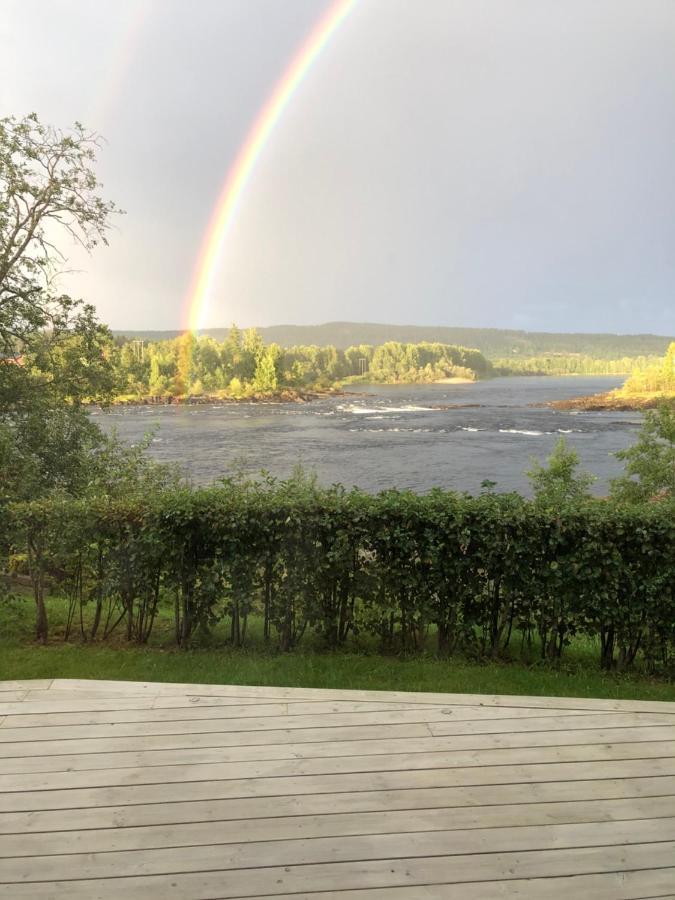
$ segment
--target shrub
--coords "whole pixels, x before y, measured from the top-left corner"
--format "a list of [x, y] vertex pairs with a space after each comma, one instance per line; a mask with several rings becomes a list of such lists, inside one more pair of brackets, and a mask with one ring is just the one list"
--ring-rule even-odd
[[628, 505], [592, 499], [554, 506], [512, 495], [483, 494], [477, 498], [436, 490], [424, 495], [391, 490], [376, 496], [340, 487], [322, 488], [297, 475], [287, 482], [226, 482], [222, 487], [199, 490], [166, 489], [148, 498], [97, 501], [47, 500], [11, 506], [0, 543], [14, 553], [26, 553], [38, 611], [38, 637], [46, 639], [45, 581], [52, 578], [69, 601], [69, 624], [79, 623], [83, 639], [104, 639], [121, 628], [129, 641], [147, 642], [160, 606], [172, 609], [178, 646], [193, 644], [218, 621], [229, 620], [231, 642], [243, 645], [250, 613], [262, 616], [264, 638], [289, 651], [310, 632], [331, 649], [342, 646], [350, 635], [369, 634], [387, 650], [419, 650], [434, 636], [441, 655], [458, 651], [491, 658], [508, 652], [516, 634], [525, 648], [538, 636], [543, 657], [559, 660], [575, 634], [598, 638], [602, 667], [625, 669], [640, 657], [651, 667], [669, 665], [675, 643], [675, 520], [671, 503]]

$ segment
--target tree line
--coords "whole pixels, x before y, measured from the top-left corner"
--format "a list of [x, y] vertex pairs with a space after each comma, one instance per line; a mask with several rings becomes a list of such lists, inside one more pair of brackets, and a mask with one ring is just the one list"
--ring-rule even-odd
[[[379, 345], [391, 341], [402, 343], [441, 343], [478, 348], [488, 359], [525, 359], [555, 356], [584, 356], [594, 359], [616, 360], [626, 358], [662, 356], [673, 337], [646, 334], [638, 335], [625, 335], [594, 333], [542, 333], [511, 329], [379, 324], [356, 322], [331, 322], [318, 325], [281, 325], [262, 327], [259, 332], [266, 344], [276, 343], [282, 346], [310, 345], [335, 347], [342, 350], [361, 344]], [[167, 340], [180, 336], [178, 331], [139, 330], [116, 332], [116, 336], [153, 341]], [[202, 333], [221, 342], [227, 339], [228, 328], [207, 328]]]
[[237, 398], [272, 394], [284, 390], [323, 390], [359, 380], [374, 382], [432, 382], [440, 379], [458, 377], [472, 380], [489, 375], [493, 368], [479, 351], [452, 345], [433, 343], [408, 344], [389, 342], [379, 346], [359, 345], [340, 350], [332, 346], [297, 346], [284, 348], [274, 343], [266, 345], [256, 329], [241, 330], [232, 325], [225, 341], [219, 342], [210, 337], [187, 333], [171, 340], [148, 342], [118, 340], [111, 358], [120, 395], [129, 399], [180, 397], [207, 395]]
[[495, 358], [492, 362], [496, 373], [510, 375], [629, 375], [637, 370], [646, 370], [660, 362], [660, 357], [655, 355], [625, 356], [615, 359], [598, 357], [581, 354], [553, 354], [546, 356]]

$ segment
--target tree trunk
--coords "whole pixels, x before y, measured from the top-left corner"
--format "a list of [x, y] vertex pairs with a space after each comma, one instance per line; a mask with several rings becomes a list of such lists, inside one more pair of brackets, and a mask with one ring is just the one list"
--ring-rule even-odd
[[42, 643], [46, 643], [48, 638], [48, 620], [44, 597], [44, 574], [42, 552], [39, 543], [29, 538], [28, 547], [29, 565], [36, 607], [36, 639]]

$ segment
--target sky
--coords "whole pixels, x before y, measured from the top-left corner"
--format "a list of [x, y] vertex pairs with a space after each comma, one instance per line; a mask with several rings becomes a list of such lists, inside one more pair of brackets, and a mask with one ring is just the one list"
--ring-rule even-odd
[[[668, 0], [359, 0], [292, 99], [260, 157], [220, 252], [206, 326], [299, 324], [339, 320], [547, 330], [675, 334], [675, 2]], [[71, 272], [62, 277], [63, 289], [94, 304], [101, 318], [116, 329], [175, 329], [187, 326], [186, 303], [204, 235], [222, 184], [252, 124], [295, 53], [330, 3], [322, 0], [4, 0], [0, 5], [0, 115], [36, 112], [46, 122], [63, 127], [78, 119], [105, 137], [97, 168], [106, 196], [125, 210], [110, 235], [110, 244], [89, 257], [69, 246]]]

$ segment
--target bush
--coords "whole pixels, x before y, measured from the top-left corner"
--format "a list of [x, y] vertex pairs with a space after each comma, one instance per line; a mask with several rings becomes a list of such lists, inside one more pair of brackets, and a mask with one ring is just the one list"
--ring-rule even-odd
[[69, 622], [78, 622], [83, 639], [103, 639], [120, 630], [129, 641], [147, 642], [160, 607], [173, 610], [177, 645], [193, 645], [216, 623], [227, 619], [233, 644], [245, 643], [248, 618], [253, 613], [262, 617], [264, 638], [289, 651], [309, 633], [334, 650], [359, 633], [374, 636], [385, 650], [418, 650], [433, 640], [441, 655], [459, 652], [490, 658], [510, 652], [518, 635], [521, 647], [529, 648], [537, 637], [544, 658], [560, 659], [571, 639], [580, 633], [598, 639], [602, 667], [626, 669], [640, 658], [651, 667], [670, 665], [675, 643], [675, 518], [669, 502], [628, 506], [593, 500], [552, 507], [514, 495], [466, 496], [435, 490], [425, 495], [390, 490], [376, 496], [339, 487], [322, 488], [297, 477], [287, 482], [229, 482], [220, 488], [163, 490], [148, 499], [82, 501], [50, 500], [14, 505], [6, 518], [3, 545], [12, 553], [27, 553], [37, 603], [39, 637], [45, 639], [44, 581], [51, 578], [70, 602]]

